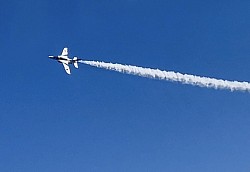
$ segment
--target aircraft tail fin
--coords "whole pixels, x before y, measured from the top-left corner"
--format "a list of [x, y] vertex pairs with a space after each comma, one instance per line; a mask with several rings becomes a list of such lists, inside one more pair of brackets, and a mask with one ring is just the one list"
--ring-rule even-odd
[[74, 61], [73, 64], [75, 68], [78, 68], [77, 57], [74, 57], [73, 60]]

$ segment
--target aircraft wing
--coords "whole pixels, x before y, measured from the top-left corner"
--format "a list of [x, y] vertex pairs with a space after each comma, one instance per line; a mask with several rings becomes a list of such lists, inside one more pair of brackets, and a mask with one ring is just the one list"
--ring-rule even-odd
[[68, 73], [66, 74], [71, 74], [70, 69], [68, 65], [64, 63], [62, 63], [66, 72]]
[[64, 48], [61, 55], [64, 56], [68, 56], [68, 48]]

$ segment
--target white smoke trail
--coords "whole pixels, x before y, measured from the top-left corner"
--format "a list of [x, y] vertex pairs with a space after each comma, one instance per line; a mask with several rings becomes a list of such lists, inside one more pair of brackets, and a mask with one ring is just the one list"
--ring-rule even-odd
[[134, 66], [129, 65], [115, 64], [102, 62], [94, 61], [79, 61], [82, 63], [97, 67], [124, 73], [141, 76], [144, 77], [157, 79], [164, 80], [179, 82], [184, 84], [188, 84], [196, 86], [211, 88], [218, 89], [227, 89], [233, 91], [246, 91], [250, 92], [250, 83], [246, 82], [231, 81], [219, 79], [204, 77], [197, 76], [186, 74], [182, 74], [177, 72], [169, 71], [162, 71], [158, 69], [153, 69]]

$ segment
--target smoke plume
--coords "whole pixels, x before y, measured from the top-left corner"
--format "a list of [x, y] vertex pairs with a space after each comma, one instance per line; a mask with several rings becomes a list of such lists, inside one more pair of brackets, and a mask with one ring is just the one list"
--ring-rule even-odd
[[175, 82], [179, 82], [183, 84], [187, 84], [197, 86], [209, 88], [220, 89], [225, 89], [233, 91], [246, 91], [250, 92], [250, 83], [247, 82], [231, 81], [219, 79], [204, 77], [197, 76], [188, 74], [182, 74], [177, 72], [169, 71], [164, 71], [157, 69], [153, 69], [134, 66], [128, 65], [116, 64], [103, 62], [93, 61], [79, 61], [82, 63], [96, 67], [105, 69], [112, 70], [123, 73], [135, 75], [143, 77], [151, 78], [156, 79], [171, 81]]

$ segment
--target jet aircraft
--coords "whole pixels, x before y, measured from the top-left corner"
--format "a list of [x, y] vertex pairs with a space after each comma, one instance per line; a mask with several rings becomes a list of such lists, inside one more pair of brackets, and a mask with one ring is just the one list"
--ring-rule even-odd
[[82, 59], [77, 59], [79, 58], [75, 57], [72, 59], [69, 58], [68, 53], [68, 48], [65, 47], [63, 50], [61, 55], [55, 56], [49, 56], [49, 58], [56, 60], [60, 63], [62, 63], [64, 68], [67, 73], [67, 74], [71, 74], [70, 67], [69, 69], [69, 64], [73, 64], [75, 68], [78, 68], [78, 63], [76, 63]]

